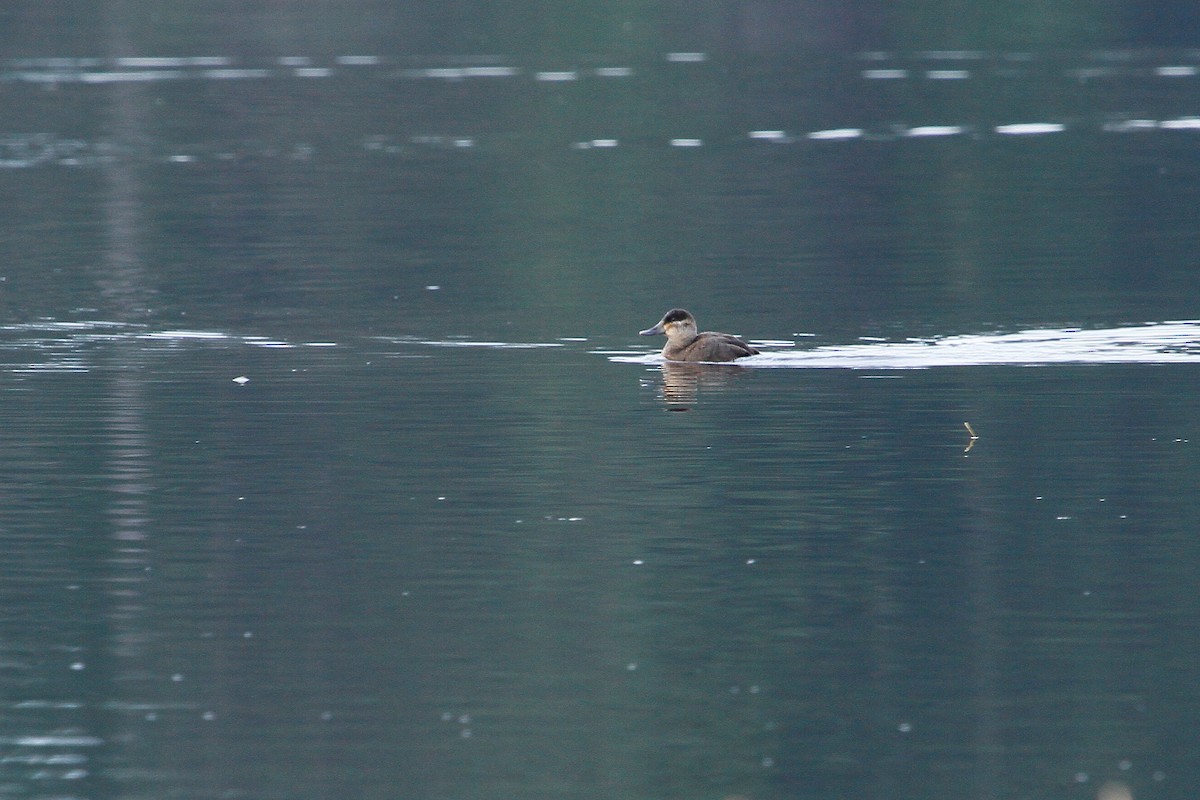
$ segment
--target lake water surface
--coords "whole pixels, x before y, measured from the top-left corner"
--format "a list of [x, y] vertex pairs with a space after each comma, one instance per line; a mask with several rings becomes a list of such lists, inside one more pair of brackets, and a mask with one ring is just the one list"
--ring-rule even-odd
[[[1197, 228], [1200, 63], [1193, 52], [853, 54], [840, 59], [776, 62], [670, 50], [640, 59], [596, 56], [542, 64], [497, 55], [427, 59], [356, 53], [24, 59], [1, 64], [0, 199], [6, 230], [0, 241], [0, 490], [0, 796], [61, 798], [993, 798], [1192, 797], [1199, 782], [1200, 682]], [[735, 366], [664, 365], [638, 332], [674, 305], [758, 343], [764, 353]]]

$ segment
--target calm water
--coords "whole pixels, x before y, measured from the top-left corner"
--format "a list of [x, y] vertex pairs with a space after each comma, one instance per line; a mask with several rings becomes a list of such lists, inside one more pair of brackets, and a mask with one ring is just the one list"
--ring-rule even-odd
[[[0, 796], [72, 798], [1093, 798], [1114, 780], [1141, 799], [1194, 796], [1200, 668], [1197, 423], [1200, 352], [1195, 289], [1199, 62], [1191, 51], [853, 53], [812, 62], [752, 60], [681, 49], [646, 56], [413, 58], [360, 52], [91, 59], [53, 54], [0, 64], [1, 138], [0, 488]], [[765, 352], [742, 367], [665, 368], [636, 334], [674, 304], [759, 343]]]

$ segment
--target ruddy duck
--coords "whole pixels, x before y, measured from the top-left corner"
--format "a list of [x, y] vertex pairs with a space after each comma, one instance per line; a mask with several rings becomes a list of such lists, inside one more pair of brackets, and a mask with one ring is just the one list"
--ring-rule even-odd
[[662, 351], [663, 357], [670, 361], [705, 362], [728, 362], [745, 356], [756, 355], [760, 352], [738, 338], [729, 334], [710, 332], [698, 333], [696, 320], [690, 312], [680, 308], [674, 308], [667, 312], [657, 325], [638, 333], [644, 336], [665, 334], [668, 342]]

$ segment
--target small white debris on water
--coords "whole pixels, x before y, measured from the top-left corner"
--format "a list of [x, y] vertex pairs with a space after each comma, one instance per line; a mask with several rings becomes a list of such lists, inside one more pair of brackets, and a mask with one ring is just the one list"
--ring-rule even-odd
[[441, 285], [426, 285], [424, 288], [428, 291], [437, 291], [441, 289]]
[[244, 385], [249, 382], [249, 378], [243, 375], [244, 376], [237, 376], [231, 381], [239, 385]]
[[703, 146], [703, 140], [698, 138], [675, 138], [670, 140], [669, 144], [673, 147], [699, 147]]

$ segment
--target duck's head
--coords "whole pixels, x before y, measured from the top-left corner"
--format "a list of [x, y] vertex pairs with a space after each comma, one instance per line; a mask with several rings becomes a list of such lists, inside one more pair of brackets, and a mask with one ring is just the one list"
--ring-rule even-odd
[[651, 328], [640, 331], [639, 335], [645, 336], [665, 334], [670, 341], [694, 338], [697, 334], [697, 323], [692, 314], [686, 310], [679, 308], [674, 308], [667, 312], [659, 322]]

